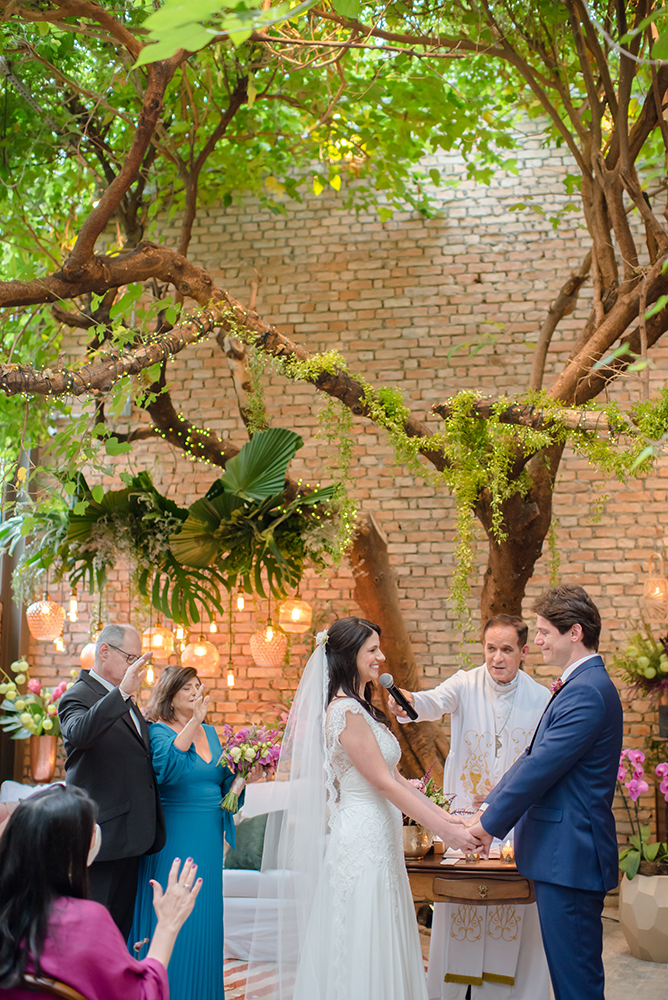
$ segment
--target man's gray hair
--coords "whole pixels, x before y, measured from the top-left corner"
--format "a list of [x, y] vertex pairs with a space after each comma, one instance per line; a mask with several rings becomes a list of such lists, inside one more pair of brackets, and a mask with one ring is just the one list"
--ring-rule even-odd
[[95, 655], [96, 663], [98, 658], [100, 647], [103, 642], [113, 646], [123, 648], [125, 642], [126, 632], [126, 626], [115, 624], [108, 624], [103, 627], [96, 641]]

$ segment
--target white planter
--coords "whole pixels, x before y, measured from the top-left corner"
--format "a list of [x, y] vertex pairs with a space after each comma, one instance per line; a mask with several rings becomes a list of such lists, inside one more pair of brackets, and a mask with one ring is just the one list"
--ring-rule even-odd
[[636, 875], [631, 881], [624, 875], [621, 882], [619, 911], [621, 927], [633, 956], [642, 960], [663, 964], [668, 963], [668, 876], [663, 875], [653, 876]]

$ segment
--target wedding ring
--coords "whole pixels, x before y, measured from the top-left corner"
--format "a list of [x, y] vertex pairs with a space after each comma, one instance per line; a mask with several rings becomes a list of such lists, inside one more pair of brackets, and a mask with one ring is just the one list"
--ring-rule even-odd
[[185, 882], [184, 887], [187, 889], [191, 888], [191, 884]]

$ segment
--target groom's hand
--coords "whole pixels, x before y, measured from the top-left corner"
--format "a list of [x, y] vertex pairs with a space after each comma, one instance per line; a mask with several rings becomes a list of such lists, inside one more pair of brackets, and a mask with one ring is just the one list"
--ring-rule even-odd
[[469, 825], [469, 832], [480, 844], [485, 858], [488, 857], [490, 848], [493, 840], [493, 835], [487, 832], [482, 825], [481, 821], [479, 819], [476, 821]]

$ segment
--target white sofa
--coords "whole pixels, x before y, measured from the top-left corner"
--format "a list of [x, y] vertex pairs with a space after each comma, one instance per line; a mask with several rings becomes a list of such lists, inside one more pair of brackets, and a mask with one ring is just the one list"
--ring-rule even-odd
[[[277, 890], [281, 880], [289, 876], [288, 872], [276, 871], [261, 872], [254, 870], [224, 868], [223, 876], [225, 957], [248, 961], [252, 936], [256, 931], [256, 948], [254, 959], [265, 961], [275, 961], [276, 957], [278, 905]], [[287, 783], [279, 782], [260, 782], [247, 786], [244, 805], [236, 817], [237, 822], [258, 815], [280, 809], [284, 806]]]

